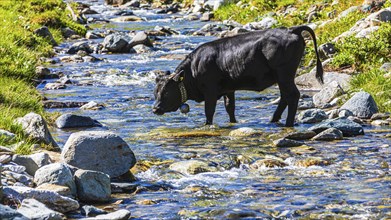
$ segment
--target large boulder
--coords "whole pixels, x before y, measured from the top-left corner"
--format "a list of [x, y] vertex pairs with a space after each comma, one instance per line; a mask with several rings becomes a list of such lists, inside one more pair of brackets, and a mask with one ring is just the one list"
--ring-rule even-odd
[[59, 149], [58, 145], [53, 138], [50, 133], [46, 122], [43, 118], [43, 117], [38, 114], [32, 112], [25, 115], [24, 117], [16, 119], [16, 122], [20, 124], [22, 126], [24, 133], [34, 140], [50, 145], [56, 149]]
[[107, 36], [105, 38], [102, 44], [104, 48], [108, 50], [109, 52], [118, 53], [128, 53], [131, 51], [131, 47], [129, 43], [131, 40], [130, 36], [129, 36], [125, 34], [115, 33]]
[[305, 110], [299, 113], [298, 117], [298, 121], [302, 123], [315, 123], [320, 122], [328, 118], [327, 114], [322, 110], [320, 109], [307, 109], [309, 110]]
[[71, 170], [69, 168], [66, 164], [60, 163], [54, 163], [42, 167], [35, 172], [34, 179], [35, 183], [39, 186], [45, 183], [55, 184], [57, 185], [66, 186], [70, 188], [73, 195], [76, 195], [76, 187]]
[[75, 173], [75, 178], [77, 189], [78, 194], [78, 198], [82, 201], [93, 202], [106, 202], [110, 200], [111, 192], [110, 178], [108, 175], [101, 172], [88, 170], [77, 170]]
[[30, 219], [34, 219], [39, 220], [37, 219], [52, 220], [62, 220], [66, 217], [63, 214], [50, 209], [44, 204], [34, 199], [24, 199], [20, 207], [17, 211]]
[[73, 133], [66, 142], [61, 155], [61, 159], [65, 162], [81, 169], [99, 171], [109, 175], [111, 178], [119, 176], [129, 171], [136, 163], [136, 159], [133, 152], [124, 140], [114, 133], [103, 131], [83, 131], [81, 132]]
[[341, 86], [335, 81], [333, 81], [323, 88], [317, 93], [313, 96], [313, 101], [316, 107], [320, 107], [325, 106], [325, 105], [330, 103], [332, 100], [338, 96], [342, 95], [344, 92]]
[[56, 121], [56, 126], [59, 128], [69, 128], [86, 127], [90, 127], [101, 126], [101, 124], [95, 120], [90, 117], [86, 116], [74, 115], [75, 114], [66, 113], [68, 114], [61, 115]]
[[17, 211], [13, 209], [8, 206], [7, 206], [0, 204], [0, 219], [9, 220], [7, 219], [14, 220], [29, 220], [29, 218], [28, 218], [22, 214]]
[[67, 197], [62, 196], [57, 193], [45, 190], [40, 190], [27, 187], [15, 186], [4, 187], [4, 195], [11, 198], [14, 198], [22, 202], [24, 199], [33, 198], [43, 203], [51, 209], [59, 212], [64, 213], [76, 210], [79, 208], [79, 204], [77, 201]]
[[15, 154], [12, 159], [13, 163], [14, 161], [15, 163], [26, 167], [26, 172], [31, 175], [34, 176], [36, 171], [41, 167], [46, 165], [50, 164], [50, 158], [48, 154], [43, 152], [39, 152], [41, 153], [37, 153], [30, 155], [19, 155]]
[[369, 118], [374, 114], [378, 112], [378, 108], [373, 98], [369, 93], [365, 92], [358, 92], [350, 99], [343, 105], [342, 105], [340, 109], [344, 109], [349, 110], [357, 117], [362, 118]]
[[322, 122], [309, 128], [310, 131], [315, 131], [313, 132], [319, 133], [327, 129], [331, 128], [335, 128], [343, 132], [343, 136], [352, 136], [363, 135], [364, 133], [363, 127], [359, 124], [352, 121], [348, 119], [342, 118], [338, 118], [336, 119], [330, 119]]

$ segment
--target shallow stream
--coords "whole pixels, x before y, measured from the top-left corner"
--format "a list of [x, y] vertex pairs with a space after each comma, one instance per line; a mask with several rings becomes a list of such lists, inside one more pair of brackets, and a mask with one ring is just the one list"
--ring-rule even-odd
[[[269, 103], [280, 95], [275, 87], [261, 93], [249, 92], [237, 92], [236, 113], [238, 124], [230, 124], [221, 99], [217, 105], [214, 127], [203, 127], [205, 120], [203, 103], [188, 102], [192, 111], [185, 115], [178, 112], [157, 116], [152, 113], [154, 81], [155, 76], [153, 70], [174, 70], [181, 60], [171, 59], [166, 55], [188, 54], [200, 44], [215, 39], [214, 37], [194, 36], [189, 35], [207, 23], [197, 21], [189, 21], [182, 19], [171, 19], [171, 15], [159, 15], [147, 10], [135, 10], [135, 14], [148, 20], [141, 22], [128, 22], [90, 25], [97, 31], [114, 30], [118, 31], [151, 30], [157, 25], [170, 27], [180, 33], [155, 42], [156, 51], [139, 54], [91, 54], [105, 60], [101, 62], [65, 63], [56, 64], [50, 67], [53, 72], [62, 72], [78, 84], [70, 85], [64, 90], [41, 90], [49, 100], [66, 101], [94, 101], [104, 104], [105, 108], [101, 110], [82, 110], [75, 108], [48, 110], [89, 116], [101, 122], [104, 126], [87, 130], [111, 130], [126, 140], [139, 161], [145, 161], [149, 163], [148, 169], [138, 169], [134, 171], [138, 180], [136, 184], [145, 189], [133, 194], [122, 194], [113, 196], [124, 201], [118, 207], [130, 209], [133, 218], [146, 219], [210, 218], [222, 219], [231, 218], [288, 219], [292, 218], [315, 219], [331, 217], [358, 219], [391, 219], [391, 179], [389, 166], [391, 162], [391, 139], [383, 137], [391, 132], [391, 128], [366, 126], [365, 135], [334, 142], [307, 141], [305, 146], [293, 148], [275, 148], [270, 142], [288, 132], [296, 130], [304, 130], [310, 126], [301, 124], [292, 129], [288, 129], [268, 123], [276, 106]], [[167, 168], [172, 162], [183, 161], [191, 158], [201, 159], [217, 167], [217, 171], [184, 176]], [[281, 168], [261, 167], [253, 170], [249, 164], [262, 158], [276, 158], [286, 162], [288, 166]], [[259, 131], [259, 135], [241, 138], [230, 137], [228, 132], [241, 127], [250, 127]], [[60, 146], [64, 144], [71, 133], [80, 130], [65, 130], [55, 129], [53, 133]], [[103, 5], [101, 0], [91, 7], [108, 19], [113, 17], [109, 12], [115, 9]], [[301, 165], [295, 161], [314, 157], [327, 162], [322, 165]], [[66, 48], [76, 41], [63, 43], [59, 48]], [[104, 39], [99, 39], [92, 42], [100, 42]], [[62, 53], [58, 57], [67, 55]]]

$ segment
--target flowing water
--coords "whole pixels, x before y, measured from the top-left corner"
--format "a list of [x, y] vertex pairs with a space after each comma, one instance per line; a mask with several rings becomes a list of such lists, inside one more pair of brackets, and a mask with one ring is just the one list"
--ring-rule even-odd
[[[150, 163], [147, 169], [134, 170], [137, 180], [136, 184], [141, 190], [136, 193], [115, 195], [113, 196], [124, 201], [117, 207], [131, 210], [133, 218], [148, 219], [209, 218], [288, 219], [293, 218], [314, 219], [335, 217], [357, 219], [391, 219], [391, 179], [389, 169], [391, 148], [390, 139], [383, 136], [390, 133], [390, 127], [365, 127], [366, 135], [333, 142], [322, 142], [308, 141], [305, 146], [293, 148], [275, 148], [270, 141], [294, 129], [287, 129], [268, 122], [276, 106], [269, 103], [278, 97], [278, 89], [271, 88], [261, 93], [249, 92], [237, 92], [236, 116], [238, 120], [237, 124], [228, 124], [228, 116], [220, 99], [215, 114], [215, 127], [202, 127], [205, 120], [203, 103], [188, 102], [192, 110], [185, 115], [178, 112], [157, 116], [152, 113], [154, 81], [155, 75], [152, 70], [174, 70], [181, 60], [171, 59], [166, 55], [188, 54], [200, 44], [215, 39], [214, 37], [188, 35], [206, 24], [199, 21], [188, 21], [181, 19], [171, 19], [171, 15], [159, 15], [147, 10], [136, 10], [135, 14], [144, 18], [148, 21], [101, 24], [92, 25], [95, 31], [116, 30], [116, 31], [151, 30], [157, 25], [170, 27], [181, 34], [167, 37], [155, 42], [156, 51], [139, 54], [92, 54], [105, 61], [90, 63], [63, 63], [50, 66], [53, 72], [62, 72], [78, 84], [70, 85], [64, 90], [41, 90], [49, 100], [68, 101], [94, 101], [105, 104], [105, 108], [101, 110], [81, 110], [77, 108], [48, 110], [89, 116], [101, 122], [104, 126], [87, 130], [108, 130], [116, 133], [125, 139], [134, 152], [138, 160]], [[203, 160], [218, 168], [214, 171], [192, 175], [184, 175], [170, 170], [169, 166], [172, 162], [183, 161], [192, 158]], [[276, 158], [286, 162], [288, 166], [281, 168], [269, 168], [264, 166], [254, 170], [249, 164], [262, 158]], [[252, 137], [234, 138], [228, 135], [230, 131], [242, 127], [252, 127], [261, 133]], [[63, 145], [71, 133], [79, 130], [64, 130], [52, 130], [59, 144]], [[98, 0], [92, 8], [98, 10], [106, 18], [112, 18], [111, 9]], [[328, 162], [310, 166], [294, 162], [296, 161], [315, 157]], [[309, 126], [300, 124], [295, 130], [305, 130]], [[67, 48], [74, 42], [65, 42], [60, 48]], [[90, 41], [96, 44], [104, 39]], [[58, 58], [66, 55], [59, 53]]]

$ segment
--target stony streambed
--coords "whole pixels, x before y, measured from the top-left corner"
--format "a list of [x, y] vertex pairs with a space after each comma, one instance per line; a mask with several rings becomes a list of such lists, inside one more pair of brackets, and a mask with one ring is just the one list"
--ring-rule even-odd
[[[316, 219], [322, 218], [383, 219], [391, 217], [390, 163], [391, 143], [389, 126], [378, 127], [365, 124], [364, 129], [365, 135], [346, 137], [337, 141], [305, 141], [295, 147], [276, 147], [273, 142], [289, 133], [307, 130], [311, 125], [299, 124], [294, 128], [284, 128], [268, 122], [275, 108], [271, 101], [279, 97], [277, 88], [271, 88], [261, 93], [241, 91], [237, 93], [237, 124], [230, 124], [222, 102], [218, 103], [214, 127], [204, 127], [204, 109], [202, 103], [189, 102], [191, 109], [189, 114], [172, 113], [161, 116], [153, 115], [152, 111], [155, 71], [164, 70], [173, 71], [183, 57], [202, 43], [217, 38], [210, 36], [191, 36], [206, 23], [181, 19], [182, 15], [156, 14], [156, 10], [137, 9], [132, 12], [145, 21], [111, 22], [98, 22], [119, 17], [113, 13], [118, 8], [108, 7], [99, 1], [90, 7], [100, 14], [87, 16], [98, 21], [90, 24], [94, 32], [152, 30], [157, 26], [167, 26], [178, 33], [170, 36], [160, 36], [154, 42], [154, 50], [137, 53], [114, 53], [90, 54], [102, 61], [90, 62], [65, 62], [70, 55], [64, 52], [74, 43], [81, 40], [71, 40], [57, 47], [59, 54], [54, 58], [64, 61], [50, 66], [50, 71], [67, 76], [73, 84], [67, 84], [65, 89], [45, 90], [45, 83], [38, 86], [49, 101], [70, 102], [86, 102], [95, 101], [103, 106], [98, 110], [84, 110], [77, 108], [57, 108], [48, 110], [88, 116], [100, 122], [104, 126], [85, 129], [53, 129], [52, 133], [61, 147], [72, 133], [82, 130], [109, 130], [121, 136], [130, 146], [139, 162], [132, 170], [137, 179], [130, 193], [112, 194], [112, 203], [104, 205], [100, 208], [113, 209], [125, 208], [131, 211], [133, 217], [142, 219], [209, 218], [293, 218]], [[233, 129], [248, 127], [251, 133], [232, 134]], [[87, 41], [92, 45], [102, 43], [102, 38]], [[303, 94], [312, 94], [303, 90]], [[73, 215], [75, 219], [81, 215]]]

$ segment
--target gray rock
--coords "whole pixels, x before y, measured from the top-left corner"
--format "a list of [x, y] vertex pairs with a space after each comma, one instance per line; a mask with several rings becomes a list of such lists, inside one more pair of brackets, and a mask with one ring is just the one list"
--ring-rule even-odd
[[380, 68], [380, 70], [390, 73], [391, 71], [391, 62], [387, 62], [389, 63], [384, 63]]
[[0, 164], [5, 164], [9, 163], [12, 159], [12, 156], [7, 154], [3, 154], [5, 155], [0, 155]]
[[390, 22], [391, 20], [391, 7], [387, 7], [389, 8], [385, 8], [370, 15], [365, 19], [369, 20], [378, 20], [382, 22]]
[[61, 32], [64, 38], [70, 38], [75, 35], [77, 35], [77, 33], [75, 31], [68, 27], [64, 28], [63, 29], [62, 27]]
[[323, 60], [324, 59], [325, 59], [333, 57], [336, 52], [334, 45], [335, 44], [330, 43], [326, 43], [321, 45], [320, 45], [318, 49], [319, 53], [319, 54]]
[[50, 164], [50, 158], [48, 154], [46, 153], [40, 152], [42, 153], [37, 153], [30, 155], [19, 155], [15, 154], [12, 159], [13, 161], [14, 162], [18, 164], [26, 167], [26, 172], [31, 175], [34, 176], [35, 172], [41, 167]]
[[8, 206], [7, 206], [0, 204], [0, 219], [5, 220], [29, 220], [29, 218], [28, 218], [22, 214], [17, 211], [13, 209]]
[[[299, 76], [295, 78], [295, 81], [298, 86], [303, 88], [314, 89], [321, 89], [326, 86], [330, 84], [331, 82], [335, 81], [345, 90], [349, 88], [349, 82], [351, 78], [351, 75], [342, 73], [334, 72], [324, 72], [324, 85], [319, 84], [315, 77], [316, 68], [314, 68], [308, 73]], [[327, 61], [323, 62], [324, 63]]]
[[44, 26], [43, 26], [40, 28], [35, 30], [34, 33], [39, 36], [44, 38], [48, 39], [50, 43], [54, 46], [57, 46], [58, 45], [53, 36], [49, 30], [48, 27]]
[[84, 41], [83, 42], [79, 42], [75, 43], [68, 49], [67, 53], [70, 54], [76, 54], [80, 51], [83, 51], [87, 53], [88, 54], [92, 53], [93, 51], [90, 46], [89, 43], [90, 42]]
[[280, 138], [282, 139], [278, 139], [274, 141], [273, 140], [273, 144], [277, 147], [295, 147], [300, 146], [304, 144], [303, 142], [289, 139], [285, 138]]
[[128, 15], [126, 16], [122, 16], [111, 19], [112, 22], [128, 22], [135, 21], [135, 22], [139, 21], [143, 21], [143, 18], [133, 15]]
[[9, 141], [13, 139], [13, 137], [14, 139], [16, 135], [8, 131], [0, 129], [0, 138], [2, 138], [2, 140]]
[[313, 102], [314, 101], [299, 101], [298, 108], [298, 110], [303, 110], [315, 108], [315, 106]]
[[341, 86], [335, 81], [333, 81], [323, 88], [317, 93], [313, 96], [313, 101], [316, 107], [320, 107], [325, 105], [332, 101], [335, 98], [340, 95], [344, 94], [344, 92]]
[[65, 89], [66, 87], [67, 86], [61, 83], [47, 83], [44, 88], [46, 90], [54, 90]]
[[10, 171], [3, 171], [3, 174], [9, 179], [11, 178], [17, 182], [21, 183], [25, 186], [33, 186], [33, 181], [31, 176], [23, 173], [18, 173]]
[[249, 23], [244, 26], [245, 29], [254, 30], [262, 30], [271, 28], [279, 22], [275, 19], [271, 17], [266, 17], [261, 20], [262, 21], [257, 22], [253, 22]]
[[373, 98], [369, 93], [365, 92], [358, 92], [350, 99], [343, 105], [339, 108], [342, 109], [346, 109], [352, 111], [355, 117], [356, 116], [360, 118], [369, 118], [374, 114], [378, 112], [378, 108]]
[[47, 183], [65, 186], [69, 187], [74, 195], [76, 195], [76, 187], [71, 170], [70, 169], [66, 164], [60, 163], [54, 163], [42, 167], [37, 170], [34, 176], [34, 180], [35, 182], [38, 186]]
[[219, 35], [220, 38], [226, 37], [230, 37], [235, 36], [239, 34], [247, 33], [250, 32], [246, 29], [239, 27], [235, 27], [234, 29], [226, 31], [222, 31]]
[[371, 116], [371, 120], [377, 120], [381, 119], [379, 120], [384, 120], [390, 117], [391, 115], [390, 113], [376, 113]]
[[87, 31], [85, 38], [88, 39], [98, 39], [103, 38], [100, 34], [92, 32], [93, 31]]
[[84, 219], [86, 220], [93, 220], [97, 219], [112, 220], [127, 220], [129, 219], [131, 214], [130, 211], [123, 209], [107, 214], [103, 215], [99, 215], [95, 217], [87, 218]]
[[48, 68], [41, 66], [37, 66], [35, 71], [36, 75], [39, 79], [55, 79], [60, 77], [56, 74], [52, 74], [50, 70]]
[[151, 47], [146, 46], [141, 44], [135, 46], [133, 48], [131, 48], [135, 50], [137, 54], [145, 53], [149, 53], [154, 51], [155, 50]]
[[214, 19], [214, 13], [212, 12], [206, 12], [204, 13], [203, 13], [200, 19], [202, 21], [210, 21], [213, 17]]
[[343, 136], [352, 136], [363, 135], [364, 133], [363, 127], [359, 124], [352, 121], [348, 119], [340, 118], [336, 118], [338, 119], [330, 119], [313, 126], [308, 129], [308, 130], [313, 131], [317, 133], [319, 133], [329, 128], [335, 128], [343, 132]]
[[82, 205], [81, 214], [89, 217], [91, 216], [95, 216], [98, 215], [107, 214], [107, 212], [106, 211], [95, 207], [90, 205], [84, 205], [83, 207]]
[[335, 128], [330, 128], [321, 132], [311, 139], [318, 141], [325, 141], [342, 140], [343, 138], [343, 133], [339, 130]]
[[137, 8], [140, 7], [141, 4], [139, 0], [131, 0], [131, 1], [125, 4], [124, 6], [127, 7], [133, 7]]
[[134, 37], [133, 37], [129, 43], [129, 47], [134, 47], [136, 45], [142, 44], [149, 47], [153, 47], [153, 45], [147, 34], [143, 31], [138, 31]]
[[35, 220], [60, 220], [65, 219], [65, 216], [61, 213], [54, 211], [50, 209], [44, 204], [34, 199], [24, 199], [19, 209], [17, 211], [30, 219]]
[[350, 116], [354, 116], [354, 114], [350, 111], [346, 109], [342, 109], [338, 110], [338, 117], [341, 118], [348, 118]]
[[43, 190], [39, 190], [27, 187], [15, 186], [8, 186], [3, 189], [5, 196], [14, 198], [22, 202], [24, 199], [33, 198], [43, 203], [50, 208], [61, 213], [64, 213], [76, 210], [80, 207], [77, 201], [70, 198], [64, 197], [54, 192]]
[[35, 113], [29, 113], [24, 116], [24, 117], [16, 119], [16, 122], [22, 125], [23, 130], [25, 134], [34, 140], [45, 143], [45, 144], [50, 145], [56, 149], [60, 149], [59, 148], [57, 144], [51, 135], [48, 129], [46, 121], [39, 115]]
[[110, 200], [111, 193], [110, 178], [107, 174], [100, 172], [88, 170], [77, 170], [75, 173], [75, 178], [77, 189], [78, 194], [78, 198], [82, 201], [91, 202], [106, 202]]
[[51, 191], [55, 192], [63, 196], [71, 198], [75, 198], [75, 194], [71, 192], [70, 188], [66, 186], [59, 185], [47, 183], [45, 183], [36, 187], [36, 189]]
[[7, 171], [7, 170], [12, 172], [21, 173], [25, 172], [26, 170], [27, 169], [23, 166], [11, 164], [5, 164], [7, 165], [3, 165], [3, 171]]
[[117, 177], [125, 173], [136, 164], [136, 159], [131, 149], [123, 139], [114, 133], [103, 131], [87, 132], [89, 131], [83, 131], [81, 132], [73, 133], [66, 142], [61, 155], [61, 159], [65, 162], [81, 169], [99, 171], [109, 175], [112, 178]]
[[217, 171], [217, 168], [214, 166], [206, 162], [199, 160], [191, 159], [193, 160], [182, 161], [171, 164], [169, 168], [178, 172], [185, 174], [195, 175], [196, 174], [206, 172], [213, 172]]
[[288, 139], [297, 140], [307, 140], [312, 138], [317, 135], [316, 134], [316, 133], [312, 131], [301, 131], [297, 132], [291, 133], [285, 136], [284, 138]]
[[108, 50], [109, 52], [118, 53], [128, 53], [131, 51], [131, 47], [129, 44], [129, 43], [132, 39], [131, 40], [130, 36], [123, 34], [116, 33], [106, 36], [102, 44], [104, 48]]
[[81, 106], [80, 109], [85, 110], [100, 110], [104, 108], [104, 105], [97, 103], [95, 101], [91, 101]]
[[69, 128], [86, 127], [90, 127], [101, 126], [101, 124], [95, 120], [90, 117], [86, 116], [81, 116], [68, 113], [60, 116], [56, 121], [56, 126], [59, 128]]
[[114, 193], [133, 193], [137, 190], [138, 186], [138, 184], [130, 183], [122, 183], [112, 182], [111, 185], [111, 192]]
[[324, 111], [320, 109], [309, 109], [301, 112], [300, 113], [298, 116], [298, 121], [302, 123], [315, 123], [320, 122], [328, 118], [328, 117]]
[[246, 137], [251, 136], [257, 134], [261, 133], [260, 132], [252, 128], [248, 127], [244, 127], [240, 128], [230, 131], [229, 136], [232, 137]]
[[105, 0], [105, 3], [109, 5], [123, 5], [131, 1], [129, 0]]
[[359, 6], [353, 6], [340, 13], [338, 17], [337, 18], [337, 19], [341, 19], [349, 15], [350, 13], [358, 11], [360, 8]]
[[375, 31], [379, 30], [379, 26], [375, 26], [373, 27], [369, 27], [361, 30], [354, 36], [357, 38], [370, 38], [372, 33], [377, 32]]

